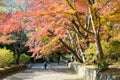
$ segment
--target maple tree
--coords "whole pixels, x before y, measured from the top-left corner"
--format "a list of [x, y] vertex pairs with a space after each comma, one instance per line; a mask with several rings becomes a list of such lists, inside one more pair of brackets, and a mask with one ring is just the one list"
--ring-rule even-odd
[[[76, 27], [77, 26], [78, 31], [76, 32], [80, 31], [79, 34], [81, 36], [85, 38], [85, 40], [89, 39], [91, 37], [89, 37], [91, 35], [92, 35], [95, 41], [96, 45], [96, 49], [97, 55], [99, 60], [102, 60], [103, 58], [103, 52], [100, 41], [100, 32], [102, 31], [101, 28], [104, 25], [103, 22], [105, 23], [107, 23], [103, 21], [106, 20], [108, 17], [109, 19], [108, 14], [110, 14], [113, 10], [113, 13], [117, 11], [118, 12], [119, 12], [119, 4], [120, 2], [117, 0], [113, 1], [115, 0], [103, 0], [105, 1], [101, 0], [97, 1], [98, 0], [91, 1], [93, 0], [88, 0], [84, 1], [84, 4], [81, 4], [82, 0], [81, 1], [79, 0], [75, 0], [74, 4], [72, 4], [71, 5], [70, 0], [66, 0], [68, 4], [74, 11], [75, 12], [77, 12], [73, 15], [75, 16], [77, 20], [76, 21], [74, 17], [73, 19], [73, 23]], [[87, 12], [83, 11], [85, 12], [83, 13], [87, 15], [83, 15], [83, 18], [82, 16], [78, 10], [78, 7], [77, 10], [75, 6], [77, 5], [73, 5], [76, 3], [80, 5], [83, 5], [82, 6], [83, 7], [87, 6], [85, 7], [87, 7]], [[83, 30], [86, 34], [86, 35], [82, 34], [82, 30], [80, 29], [84, 29]], [[115, 8], [115, 5], [117, 5], [117, 8]], [[112, 16], [116, 16], [114, 13]], [[117, 15], [118, 16], [120, 14], [117, 14]], [[118, 19], [115, 20], [119, 21]], [[90, 35], [88, 36], [88, 33]], [[88, 40], [87, 43], [89, 42]], [[81, 6], [78, 6], [80, 7], [81, 7]], [[107, 10], [106, 8], [107, 6]], [[87, 19], [84, 19], [85, 18]]]
[[[13, 13], [11, 9], [9, 12], [8, 10], [8, 13], [5, 12], [1, 14], [0, 19], [1, 23], [0, 24], [0, 34], [1, 32], [0, 36], [1, 40], [0, 42], [6, 43], [9, 44], [13, 44], [14, 49], [13, 52], [14, 50], [14, 55], [16, 59], [16, 63], [19, 64], [19, 59], [21, 54], [22, 54], [25, 47], [25, 45], [24, 47], [25, 43], [27, 40], [25, 32], [25, 29], [24, 28], [26, 27], [25, 23], [25, 19], [24, 19], [21, 11], [14, 12]], [[9, 6], [7, 5], [4, 7], [7, 9], [7, 8], [6, 6]]]
[[[100, 40], [101, 37], [102, 39], [101, 33], [106, 29], [108, 29], [103, 26], [107, 26], [111, 24], [119, 24], [120, 18], [114, 18], [118, 16], [119, 16], [120, 7], [119, 4], [119, 0], [69, 0], [63, 0], [65, 1], [59, 0], [30, 0], [26, 5], [28, 6], [25, 8], [21, 8], [21, 11], [12, 12], [11, 14], [7, 13], [5, 14], [1, 14], [0, 19], [0, 26], [1, 38], [5, 36], [9, 37], [5, 37], [3, 41], [0, 42], [5, 42], [6, 40], [10, 40], [11, 36], [13, 37], [15, 36], [15, 32], [19, 33], [22, 35], [26, 34], [28, 38], [29, 38], [27, 42], [25, 41], [26, 46], [27, 46], [31, 47], [29, 51], [33, 53], [32, 57], [36, 57], [37, 58], [41, 55], [47, 55], [63, 46], [74, 54], [78, 61], [83, 62], [85, 62], [85, 57], [83, 54], [84, 50], [86, 50], [89, 46], [91, 42], [95, 42], [96, 46], [97, 55], [99, 60], [102, 60], [104, 55], [101, 45]], [[18, 0], [18, 4], [22, 5], [22, 4], [26, 2], [25, 0]], [[21, 41], [23, 38], [23, 36], [22, 38], [21, 36]], [[14, 38], [16, 41], [18, 40]]]

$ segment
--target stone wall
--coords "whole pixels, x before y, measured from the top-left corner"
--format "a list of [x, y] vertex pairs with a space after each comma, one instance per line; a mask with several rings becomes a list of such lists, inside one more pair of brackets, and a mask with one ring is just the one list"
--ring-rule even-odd
[[68, 65], [70, 68], [71, 69], [77, 72], [80, 76], [82, 78], [85, 80], [120, 80], [120, 77], [118, 77], [108, 74], [104, 74], [97, 71], [97, 66], [94, 65], [86, 66], [73, 62], [74, 63], [69, 63]]
[[12, 73], [14, 73], [26, 68], [27, 68], [26, 65], [20, 65], [16, 66], [6, 67], [2, 69], [0, 69], [0, 78], [1, 78]]

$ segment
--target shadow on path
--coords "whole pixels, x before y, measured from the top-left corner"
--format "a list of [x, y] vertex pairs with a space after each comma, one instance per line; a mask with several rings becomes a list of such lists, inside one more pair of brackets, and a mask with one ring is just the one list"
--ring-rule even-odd
[[82, 80], [84, 79], [80, 79], [79, 76], [80, 75], [75, 74], [75, 72], [70, 70], [66, 65], [59, 65], [53, 64], [51, 69], [48, 68], [46, 71], [43, 67], [43, 64], [33, 64], [32, 68], [31, 69], [27, 69], [23, 71], [20, 71], [20, 72], [9, 76], [3, 79], [0, 80]]

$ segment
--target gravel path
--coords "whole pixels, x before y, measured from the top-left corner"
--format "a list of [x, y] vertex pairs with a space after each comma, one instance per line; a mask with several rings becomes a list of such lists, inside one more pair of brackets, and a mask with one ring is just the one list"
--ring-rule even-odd
[[52, 65], [51, 69], [44, 70], [46, 69], [43, 68], [43, 64], [33, 64], [32, 68], [31, 69], [27, 69], [18, 73], [15, 74], [7, 77], [8, 78], [0, 79], [3, 80], [82, 80], [84, 79], [80, 79], [79, 76], [80, 75], [78, 75], [74, 72], [69, 69], [66, 65], [62, 65], [52, 64], [51, 67]]

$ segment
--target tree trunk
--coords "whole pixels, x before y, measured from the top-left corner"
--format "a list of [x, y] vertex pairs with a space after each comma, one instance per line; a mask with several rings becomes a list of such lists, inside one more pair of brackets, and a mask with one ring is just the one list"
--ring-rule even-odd
[[16, 58], [16, 64], [20, 65], [19, 64], [20, 55], [17, 55]]
[[80, 54], [80, 55], [82, 58], [83, 62], [85, 62], [85, 57], [83, 53], [83, 51], [79, 43], [80, 41], [78, 35], [76, 34], [77, 39], [76, 43], [77, 42]]
[[[71, 51], [77, 60], [81, 63], [83, 63], [83, 61], [72, 48], [67, 45], [62, 39], [59, 39], [59, 40], [67, 49]], [[55, 36], [57, 35], [54, 35], [54, 33], [52, 31], [48, 30], [48, 32]]]
[[103, 59], [104, 54], [103, 53], [102, 47], [100, 42], [100, 38], [99, 33], [95, 33], [95, 38], [96, 50], [97, 57], [99, 61]]
[[[99, 34], [101, 25], [99, 25], [97, 29], [96, 30], [95, 25], [93, 19], [93, 15], [92, 17], [90, 6], [88, 9], [89, 16], [91, 21], [91, 24], [93, 29], [95, 42], [96, 48], [96, 52], [98, 60], [101, 61], [102, 60], [104, 55], [103, 52], [102, 47], [100, 42], [100, 38]], [[98, 24], [100, 24], [100, 21], [99, 22]]]
[[60, 42], [65, 46], [66, 46], [67, 49], [71, 51], [77, 60], [78, 61], [81, 63], [83, 63], [83, 61], [72, 48], [67, 45], [62, 39], [59, 39]]

